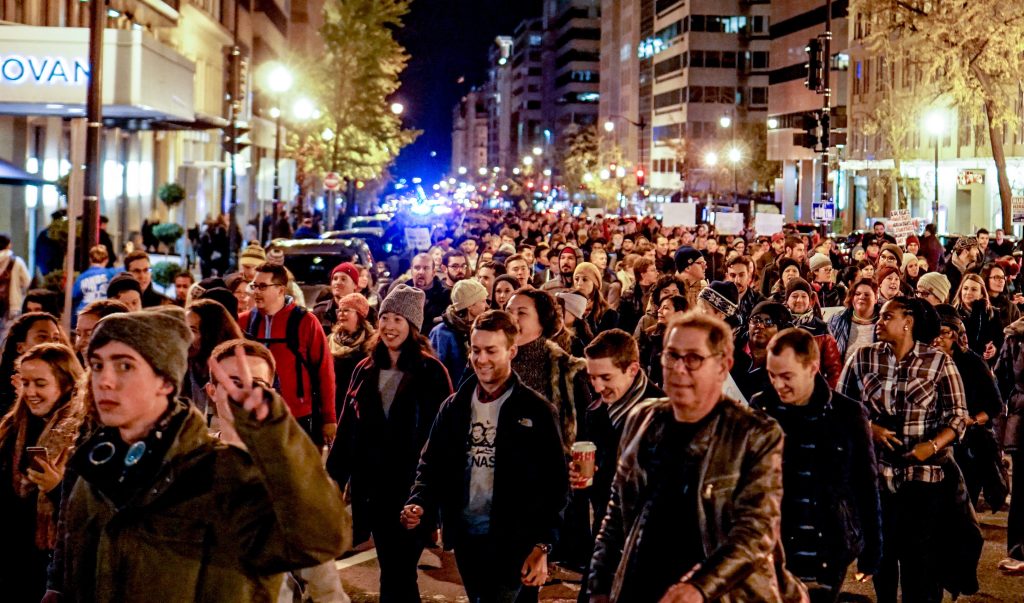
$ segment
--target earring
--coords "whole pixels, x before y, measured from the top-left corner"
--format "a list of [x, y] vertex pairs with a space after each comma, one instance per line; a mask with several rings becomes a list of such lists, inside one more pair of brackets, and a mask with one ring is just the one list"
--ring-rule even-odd
[[909, 328], [905, 326], [903, 330], [905, 331], [905, 332], [909, 330]]

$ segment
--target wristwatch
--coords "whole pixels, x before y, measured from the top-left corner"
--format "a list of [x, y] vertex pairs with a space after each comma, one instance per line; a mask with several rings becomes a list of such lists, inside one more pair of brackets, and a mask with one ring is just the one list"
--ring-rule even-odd
[[535, 544], [535, 548], [539, 549], [545, 554], [549, 554], [552, 548], [552, 545], [548, 544], [538, 543], [539, 544]]

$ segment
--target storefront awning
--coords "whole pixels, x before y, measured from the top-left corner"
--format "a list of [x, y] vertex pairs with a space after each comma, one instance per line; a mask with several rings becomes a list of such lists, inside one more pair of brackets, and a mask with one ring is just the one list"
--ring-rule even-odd
[[6, 160], [0, 159], [0, 184], [5, 185], [25, 186], [26, 185], [39, 186], [47, 184], [52, 184], [35, 175], [29, 173]]
[[[9, 26], [0, 28], [0, 115], [49, 115], [67, 117], [84, 115], [90, 68], [88, 43], [89, 31], [85, 28]], [[104, 118], [180, 121], [195, 122], [194, 93], [195, 67], [193, 63], [143, 30], [109, 30], [104, 31], [104, 46], [102, 98]]]

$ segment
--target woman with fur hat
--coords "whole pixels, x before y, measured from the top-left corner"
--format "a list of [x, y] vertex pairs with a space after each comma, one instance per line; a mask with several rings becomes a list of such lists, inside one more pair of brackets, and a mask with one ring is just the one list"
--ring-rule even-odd
[[84, 416], [82, 401], [76, 394], [76, 384], [84, 372], [72, 349], [64, 344], [46, 343], [32, 347], [18, 358], [15, 378], [19, 385], [19, 396], [14, 406], [0, 421], [0, 510], [5, 518], [4, 546], [0, 550], [0, 590], [10, 601], [39, 601], [45, 591], [48, 556], [56, 544], [60, 486], [65, 468]]

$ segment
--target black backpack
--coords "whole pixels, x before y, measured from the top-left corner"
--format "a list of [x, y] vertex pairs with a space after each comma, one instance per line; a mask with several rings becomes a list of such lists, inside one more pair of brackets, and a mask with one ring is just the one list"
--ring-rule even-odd
[[[299, 328], [303, 319], [309, 313], [306, 309], [297, 305], [292, 310], [287, 320], [285, 338], [264, 338], [258, 336], [257, 331], [260, 321], [260, 313], [254, 309], [250, 314], [245, 331], [246, 338], [264, 345], [269, 348], [270, 344], [284, 343], [295, 358], [296, 365], [308, 374], [311, 382], [313, 415], [317, 418], [319, 409], [322, 408], [321, 399], [321, 390], [319, 380], [319, 374], [300, 352], [299, 345]], [[296, 394], [298, 398], [304, 398], [304, 381], [300, 370], [297, 376]], [[280, 387], [279, 381], [276, 386]]]

